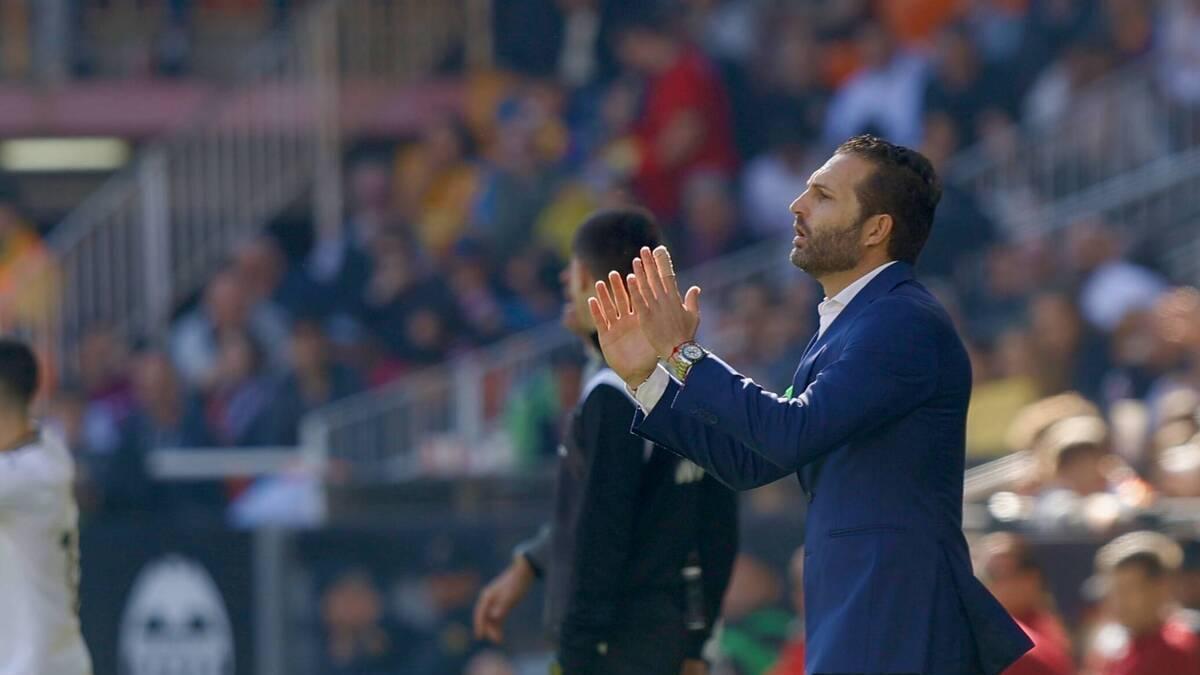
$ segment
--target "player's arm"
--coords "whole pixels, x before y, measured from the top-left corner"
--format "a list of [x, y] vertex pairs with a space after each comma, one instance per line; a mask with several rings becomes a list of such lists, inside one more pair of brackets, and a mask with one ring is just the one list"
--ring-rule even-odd
[[697, 418], [683, 412], [671, 405], [680, 392], [680, 385], [660, 369], [653, 377], [667, 379], [666, 387], [658, 403], [647, 413], [639, 409], [634, 419], [632, 428], [635, 433], [696, 463], [731, 489], [749, 490], [775, 481], [793, 472], [771, 462], [766, 458], [754, 452], [725, 432], [704, 423]]
[[720, 616], [723, 599], [729, 583], [738, 549], [738, 496], [731, 492], [712, 477], [706, 475], [700, 486], [699, 514], [700, 522], [697, 545], [700, 557], [707, 623], [703, 630], [693, 631], [690, 636], [688, 658], [701, 659], [703, 648]]
[[524, 559], [538, 578], [544, 577], [550, 561], [550, 551], [553, 535], [553, 526], [548, 523], [542, 526], [535, 536], [518, 544], [514, 553]]
[[583, 492], [572, 560], [575, 583], [567, 600], [560, 640], [559, 659], [565, 673], [580, 674], [603, 672], [604, 646], [617, 619], [617, 598], [631, 551], [639, 485], [645, 461], [645, 440], [630, 433], [628, 423], [634, 412], [634, 405], [623, 391], [609, 385], [600, 385], [593, 390], [584, 403], [581, 419], [584, 424], [581, 446], [591, 460]]
[[494, 579], [481, 592], [473, 611], [473, 623], [476, 639], [489, 640], [496, 644], [503, 642], [504, 623], [514, 607], [526, 596], [535, 579], [543, 576], [549, 562], [549, 554], [552, 531], [551, 525], [547, 524], [532, 538], [518, 545], [509, 566]]
[[[865, 433], [906, 415], [935, 393], [938, 375], [938, 340], [936, 319], [900, 298], [882, 298], [861, 314], [837, 361], [822, 369], [815, 380], [800, 396], [790, 399], [771, 394], [712, 355], [693, 365], [670, 407], [706, 419], [710, 426], [724, 433], [775, 465], [793, 472], [845, 443], [857, 434]], [[734, 462], [737, 458], [727, 457], [721, 461]]]

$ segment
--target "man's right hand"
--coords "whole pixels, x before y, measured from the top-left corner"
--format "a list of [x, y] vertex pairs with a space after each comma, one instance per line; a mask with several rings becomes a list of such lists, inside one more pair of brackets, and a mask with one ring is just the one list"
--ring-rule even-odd
[[639, 386], [653, 373], [657, 363], [657, 356], [654, 349], [647, 340], [634, 313], [624, 281], [618, 272], [612, 271], [607, 282], [598, 281], [596, 285], [596, 296], [589, 299], [589, 309], [596, 327], [602, 352], [609, 367], [632, 388]]
[[503, 624], [513, 608], [528, 592], [535, 578], [534, 570], [523, 555], [517, 555], [507, 569], [483, 589], [474, 609], [474, 630], [476, 638], [481, 640], [485, 639], [499, 645], [503, 638]]

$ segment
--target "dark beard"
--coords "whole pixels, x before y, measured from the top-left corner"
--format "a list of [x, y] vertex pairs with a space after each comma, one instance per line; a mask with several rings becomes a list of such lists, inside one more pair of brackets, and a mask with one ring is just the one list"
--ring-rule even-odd
[[857, 236], [865, 222], [865, 218], [853, 224], [837, 230], [825, 230], [819, 234], [815, 232], [806, 238], [803, 248], [793, 247], [790, 254], [790, 262], [815, 278], [852, 269], [860, 262], [863, 253], [858, 249]]

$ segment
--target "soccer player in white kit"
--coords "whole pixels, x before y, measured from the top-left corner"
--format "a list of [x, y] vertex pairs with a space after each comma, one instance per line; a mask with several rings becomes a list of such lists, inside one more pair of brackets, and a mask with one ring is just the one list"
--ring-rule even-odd
[[91, 661], [80, 631], [78, 608], [79, 557], [78, 548], [78, 512], [72, 489], [74, 466], [71, 456], [63, 444], [39, 432], [30, 415], [30, 406], [37, 389], [39, 377], [36, 357], [25, 344], [9, 339], [0, 339], [0, 675], [92, 675]]

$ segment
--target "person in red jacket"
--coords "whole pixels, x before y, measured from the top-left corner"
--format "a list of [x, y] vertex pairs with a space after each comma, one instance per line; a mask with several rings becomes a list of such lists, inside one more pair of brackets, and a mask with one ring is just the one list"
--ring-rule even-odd
[[1042, 570], [1026, 540], [1016, 533], [998, 532], [984, 537], [979, 544], [978, 573], [989, 589], [1006, 609], [1034, 639], [1035, 643], [1046, 642], [1068, 656], [1072, 651], [1072, 645], [1063, 624], [1053, 608], [1053, 599], [1048, 590]]
[[1192, 628], [1178, 618], [1178, 606], [1172, 596], [1170, 582], [1173, 575], [1178, 572], [1182, 559], [1182, 550], [1176, 542], [1161, 533], [1143, 531], [1124, 534], [1103, 547], [1096, 556], [1096, 570], [1106, 587], [1105, 604], [1116, 624], [1098, 630], [1089, 656], [1087, 672], [1091, 675], [1200, 675], [1200, 641]]
[[642, 112], [633, 129], [639, 156], [633, 185], [645, 205], [666, 221], [677, 216], [683, 181], [696, 170], [732, 172], [737, 163], [733, 137], [730, 103], [716, 68], [699, 50], [686, 44], [672, 32], [668, 15], [661, 10], [643, 9], [627, 19], [617, 33], [617, 54], [623, 65], [645, 78], [645, 92]]

